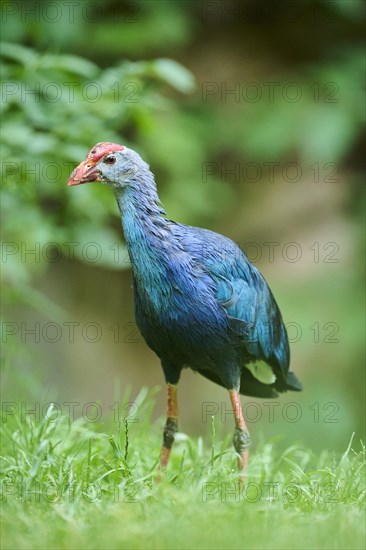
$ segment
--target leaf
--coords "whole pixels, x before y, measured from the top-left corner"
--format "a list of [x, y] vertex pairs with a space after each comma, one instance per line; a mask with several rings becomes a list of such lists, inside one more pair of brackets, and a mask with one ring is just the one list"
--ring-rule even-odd
[[60, 56], [54, 55], [47, 55], [42, 58], [41, 69], [56, 69], [69, 72], [82, 76], [86, 78], [92, 78], [96, 76], [101, 70], [93, 63], [88, 60], [82, 58], [78, 56], [70, 55], [64, 55]]
[[159, 59], [154, 61], [152, 65], [154, 74], [177, 90], [183, 93], [189, 93], [193, 91], [195, 87], [195, 82], [192, 73], [180, 64], [170, 59]]
[[35, 62], [37, 58], [37, 54], [32, 50], [23, 46], [16, 44], [5, 42], [0, 42], [0, 52], [1, 56], [7, 57], [25, 65], [31, 64]]

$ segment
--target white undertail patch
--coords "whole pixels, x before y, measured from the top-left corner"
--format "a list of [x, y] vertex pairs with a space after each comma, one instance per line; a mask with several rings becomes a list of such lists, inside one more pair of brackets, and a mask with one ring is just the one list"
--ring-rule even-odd
[[261, 362], [256, 362], [247, 364], [246, 367], [259, 382], [266, 384], [272, 384], [276, 381], [276, 377], [272, 370], [272, 368], [264, 362], [260, 361]]

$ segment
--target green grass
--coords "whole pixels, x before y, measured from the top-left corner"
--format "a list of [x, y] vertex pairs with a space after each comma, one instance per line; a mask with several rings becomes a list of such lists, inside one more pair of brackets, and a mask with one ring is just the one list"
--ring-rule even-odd
[[161, 440], [161, 421], [151, 423], [152, 400], [141, 394], [139, 398], [139, 421], [119, 424], [87, 423], [83, 420], [72, 421], [66, 416], [60, 417], [50, 408], [44, 418], [36, 422], [32, 416], [10, 415], [3, 424], [2, 489], [2, 549], [65, 548], [132, 548], [151, 549], [170, 548], [343, 549], [356, 549], [365, 547], [364, 517], [365, 505], [365, 449], [362, 445], [357, 453], [350, 445], [340, 457], [328, 450], [315, 457], [311, 450], [293, 446], [281, 452], [276, 442], [268, 442], [252, 450], [247, 484], [241, 488], [237, 481], [236, 458], [231, 446], [231, 433], [222, 443], [216, 440], [214, 426], [207, 442], [192, 440], [182, 434], [178, 436], [170, 464], [161, 482], [156, 484], [155, 478]]

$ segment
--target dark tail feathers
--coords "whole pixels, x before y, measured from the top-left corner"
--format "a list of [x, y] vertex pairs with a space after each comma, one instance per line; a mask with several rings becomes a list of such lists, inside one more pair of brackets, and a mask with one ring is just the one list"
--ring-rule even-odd
[[288, 371], [286, 382], [287, 384], [287, 389], [294, 391], [301, 391], [302, 389], [302, 385], [301, 383], [296, 376], [293, 371]]

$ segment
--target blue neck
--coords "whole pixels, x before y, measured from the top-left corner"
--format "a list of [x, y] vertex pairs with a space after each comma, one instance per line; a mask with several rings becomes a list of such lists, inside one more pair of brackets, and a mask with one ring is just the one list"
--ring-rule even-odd
[[174, 248], [174, 239], [170, 229], [171, 222], [165, 218], [165, 212], [161, 206], [157, 192], [153, 174], [147, 169], [136, 174], [136, 181], [131, 181], [129, 186], [115, 190], [116, 199], [121, 212], [122, 224], [132, 266], [135, 283], [145, 289], [154, 289], [157, 285], [167, 283], [167, 271], [171, 252]]

